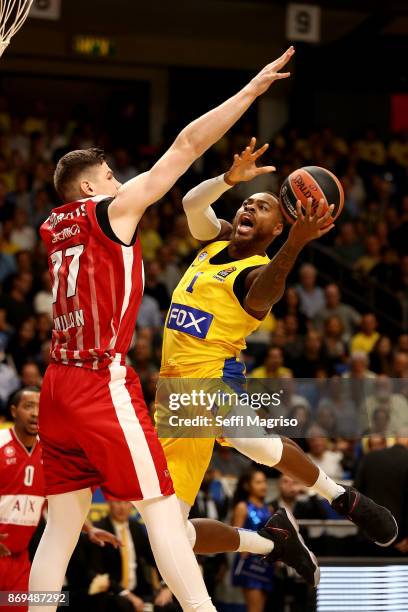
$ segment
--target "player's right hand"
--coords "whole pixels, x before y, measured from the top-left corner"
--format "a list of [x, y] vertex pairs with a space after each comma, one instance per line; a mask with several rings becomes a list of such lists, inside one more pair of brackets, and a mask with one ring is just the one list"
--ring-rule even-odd
[[290, 76], [290, 72], [279, 72], [289, 61], [295, 53], [294, 47], [290, 46], [279, 58], [264, 67], [249, 83], [249, 87], [254, 95], [258, 96], [264, 93], [274, 81], [287, 78]]
[[224, 179], [229, 185], [234, 185], [240, 182], [249, 181], [260, 175], [273, 172], [277, 169], [273, 166], [257, 166], [256, 162], [265, 152], [269, 146], [267, 143], [255, 151], [256, 142], [256, 138], [252, 137], [249, 144], [241, 154], [235, 154], [233, 163], [230, 169], [224, 174]]
[[6, 545], [1, 542], [2, 540], [6, 540], [8, 538], [8, 534], [0, 534], [0, 558], [10, 556], [11, 554], [10, 550], [8, 549]]
[[323, 214], [324, 200], [320, 200], [319, 205], [314, 213], [312, 211], [312, 198], [309, 198], [304, 212], [301, 203], [298, 199], [296, 207], [297, 209], [297, 220], [292, 226], [289, 235], [289, 237], [302, 247], [312, 240], [319, 238], [334, 228], [334, 224], [329, 222], [335, 205], [331, 205]]

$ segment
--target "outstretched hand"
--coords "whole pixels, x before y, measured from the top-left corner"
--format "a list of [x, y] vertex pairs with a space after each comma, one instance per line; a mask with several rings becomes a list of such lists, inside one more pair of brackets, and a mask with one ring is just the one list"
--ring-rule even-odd
[[287, 78], [290, 76], [290, 72], [279, 72], [289, 61], [295, 53], [294, 47], [290, 46], [278, 59], [267, 65], [250, 81], [249, 86], [257, 97], [258, 96], [264, 93], [274, 81]]
[[111, 545], [115, 548], [119, 548], [121, 545], [119, 538], [115, 535], [105, 530], [91, 526], [87, 532], [89, 540], [93, 543], [101, 547], [104, 547], [106, 543]]
[[229, 185], [234, 185], [240, 182], [249, 181], [258, 176], [264, 174], [273, 172], [277, 169], [273, 166], [257, 166], [256, 162], [265, 152], [268, 148], [269, 144], [265, 144], [257, 150], [255, 150], [256, 142], [256, 138], [252, 137], [249, 144], [241, 154], [235, 154], [233, 163], [230, 169], [224, 174], [224, 179]]
[[334, 205], [330, 205], [326, 212], [323, 214], [325, 200], [321, 199], [317, 208], [313, 213], [312, 208], [312, 198], [308, 198], [305, 212], [303, 212], [301, 203], [298, 199], [296, 206], [297, 212], [297, 221], [291, 226], [290, 235], [295, 241], [301, 245], [305, 245], [312, 240], [319, 238], [327, 233], [334, 228], [334, 223], [330, 223], [332, 219], [332, 213], [334, 209]]

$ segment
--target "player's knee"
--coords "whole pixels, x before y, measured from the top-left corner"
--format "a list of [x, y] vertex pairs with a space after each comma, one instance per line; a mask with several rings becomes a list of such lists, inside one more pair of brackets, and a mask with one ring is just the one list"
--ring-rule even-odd
[[228, 440], [234, 448], [254, 461], [272, 468], [281, 461], [283, 450], [283, 444], [281, 438], [277, 437], [267, 437], [263, 438], [232, 438]]

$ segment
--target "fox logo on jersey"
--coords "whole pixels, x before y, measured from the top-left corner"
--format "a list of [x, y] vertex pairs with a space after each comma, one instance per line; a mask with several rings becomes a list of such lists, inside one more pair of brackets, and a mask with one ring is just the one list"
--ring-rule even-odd
[[204, 311], [188, 306], [176, 303], [171, 305], [166, 327], [176, 331], [180, 331], [202, 339], [206, 338], [213, 319], [213, 315]]

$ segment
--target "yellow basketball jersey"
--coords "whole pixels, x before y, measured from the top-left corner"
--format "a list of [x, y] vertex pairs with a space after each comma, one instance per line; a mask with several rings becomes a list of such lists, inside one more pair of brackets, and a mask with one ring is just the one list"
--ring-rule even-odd
[[258, 328], [262, 322], [247, 313], [241, 305], [234, 292], [234, 283], [239, 274], [248, 267], [264, 265], [270, 261], [267, 256], [255, 255], [247, 258], [220, 264], [212, 263], [211, 259], [228, 246], [229, 241], [217, 241], [206, 246], [199, 252], [174, 291], [170, 308], [165, 323], [162, 356], [161, 376], [222, 376], [225, 361], [229, 359], [237, 359], [241, 351], [246, 347], [245, 338]]

